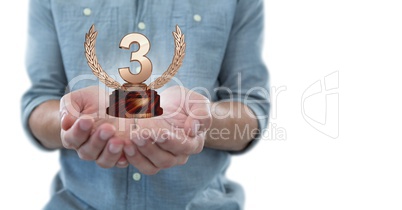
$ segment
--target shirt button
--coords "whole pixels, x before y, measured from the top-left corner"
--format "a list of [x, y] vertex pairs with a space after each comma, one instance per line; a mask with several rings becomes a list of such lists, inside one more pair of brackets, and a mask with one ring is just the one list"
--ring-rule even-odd
[[140, 30], [144, 30], [146, 28], [146, 24], [144, 22], [140, 22], [138, 23], [138, 27]]
[[193, 18], [196, 22], [200, 22], [202, 19], [202, 17], [198, 14], [197, 14], [193, 16]]
[[141, 174], [139, 173], [134, 173], [133, 176], [133, 180], [135, 181], [139, 181], [141, 178]]
[[90, 8], [86, 8], [83, 10], [83, 14], [86, 16], [90, 16], [91, 14], [91, 9]]

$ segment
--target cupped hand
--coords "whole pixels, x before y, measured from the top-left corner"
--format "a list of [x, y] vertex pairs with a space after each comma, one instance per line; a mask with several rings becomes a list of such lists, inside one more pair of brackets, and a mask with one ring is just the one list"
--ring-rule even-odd
[[116, 127], [113, 122], [114, 121], [109, 120], [105, 113], [105, 108], [108, 103], [108, 94], [103, 90], [96, 86], [92, 86], [69, 93], [62, 98], [60, 103], [61, 125], [61, 138], [63, 146], [68, 149], [75, 149], [82, 160], [96, 161], [98, 165], [104, 168], [109, 168], [115, 166], [115, 165], [124, 167], [128, 164], [123, 155], [124, 140], [116, 136]]
[[196, 154], [202, 151], [205, 139], [205, 134], [211, 124], [210, 102], [207, 98], [200, 94], [179, 86], [175, 86], [167, 89], [161, 93], [161, 104], [165, 113], [161, 116], [152, 118], [140, 119], [134, 129], [130, 128], [130, 138], [136, 145], [127, 145], [124, 149], [129, 149], [136, 152], [132, 156], [126, 155], [128, 162], [141, 170], [141, 172], [148, 174], [154, 174], [163, 169], [186, 163], [190, 155]]
[[162, 116], [137, 120], [137, 125], [133, 119], [116, 118], [106, 115], [105, 111], [108, 104], [108, 93], [96, 86], [82, 89], [69, 93], [62, 98], [60, 107], [62, 131], [61, 136], [63, 145], [67, 148], [76, 150], [81, 159], [96, 161], [101, 167], [108, 168], [115, 166], [125, 167], [129, 164], [133, 165], [141, 172], [145, 174], [155, 174], [160, 170], [178, 165], [185, 164], [190, 155], [201, 152], [204, 144], [205, 133], [211, 124], [211, 116], [209, 108], [209, 100], [200, 94], [178, 86], [169, 88], [161, 93], [161, 102], [164, 112]]

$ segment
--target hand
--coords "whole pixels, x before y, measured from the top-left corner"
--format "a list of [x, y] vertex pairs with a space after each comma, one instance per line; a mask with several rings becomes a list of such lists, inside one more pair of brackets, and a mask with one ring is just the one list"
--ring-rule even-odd
[[142, 119], [138, 119], [137, 129], [130, 129], [130, 139], [135, 142], [135, 145], [128, 144], [124, 146], [124, 151], [135, 151], [133, 155], [125, 155], [128, 161], [143, 173], [148, 174], [154, 174], [163, 169], [172, 167], [176, 165], [181, 165], [186, 163], [190, 155], [201, 152], [203, 148], [205, 139], [205, 134], [211, 124], [211, 116], [208, 99], [200, 94], [178, 86], [174, 86], [165, 90], [161, 94], [161, 106], [164, 110], [164, 114], [158, 117]]
[[[164, 110], [164, 115], [152, 118], [138, 120], [137, 129], [133, 130], [134, 120], [110, 117], [104, 112], [108, 103], [108, 94], [96, 87], [89, 87], [70, 93], [63, 97], [61, 101], [62, 127], [61, 135], [63, 144], [66, 148], [75, 149], [80, 157], [85, 160], [96, 160], [97, 164], [107, 169], [114, 166], [127, 167], [127, 161], [145, 174], [154, 174], [163, 169], [186, 163], [189, 155], [198, 153], [203, 149], [205, 133], [211, 124], [211, 116], [209, 108], [209, 100], [201, 95], [181, 87], [170, 87], [161, 94], [161, 105]], [[119, 128], [118, 133], [115, 128]]]
[[112, 123], [108, 123], [106, 118], [100, 118], [100, 115], [105, 115], [105, 104], [108, 104], [108, 94], [103, 90], [97, 87], [93, 86], [69, 93], [62, 98], [60, 103], [61, 123], [61, 139], [64, 147], [70, 149], [75, 149], [81, 159], [86, 160], [96, 161], [98, 165], [104, 168], [109, 168], [115, 166], [115, 165], [125, 167], [127, 163], [124, 158], [121, 158], [123, 153], [124, 140], [115, 136], [116, 132], [116, 127]]

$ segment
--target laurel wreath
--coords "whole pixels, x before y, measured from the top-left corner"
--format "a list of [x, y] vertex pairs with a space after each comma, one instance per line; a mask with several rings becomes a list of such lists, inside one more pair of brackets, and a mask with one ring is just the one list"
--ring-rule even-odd
[[175, 53], [171, 63], [166, 71], [159, 77], [154, 81], [149, 84], [148, 89], [156, 89], [160, 88], [170, 81], [175, 75], [178, 71], [179, 69], [182, 65], [183, 59], [185, 55], [185, 52], [186, 46], [184, 33], [183, 35], [180, 28], [177, 24], [176, 27], [176, 32], [172, 33], [174, 38], [175, 46]]
[[97, 60], [95, 45], [98, 33], [99, 32], [95, 31], [95, 25], [92, 25], [88, 33], [86, 33], [84, 46], [85, 50], [85, 54], [87, 59], [88, 64], [95, 76], [97, 76], [100, 80], [102, 82], [107, 86], [114, 89], [118, 89], [121, 87], [120, 83], [119, 83], [112, 78], [106, 73], [98, 62], [98, 58]]
[[[119, 83], [109, 76], [103, 69], [99, 63], [96, 54], [96, 50], [95, 46], [98, 33], [95, 29], [95, 25], [92, 25], [89, 31], [85, 36], [85, 41], [84, 45], [87, 62], [93, 73], [96, 76], [107, 86], [114, 89], [119, 89], [123, 86]], [[166, 71], [159, 77], [148, 85], [147, 89], [156, 89], [160, 88], [170, 81], [175, 75], [179, 69], [182, 65], [185, 54], [186, 45], [185, 41], [185, 37], [182, 33], [180, 28], [177, 24], [176, 30], [173, 34], [175, 46], [175, 53], [171, 63]]]

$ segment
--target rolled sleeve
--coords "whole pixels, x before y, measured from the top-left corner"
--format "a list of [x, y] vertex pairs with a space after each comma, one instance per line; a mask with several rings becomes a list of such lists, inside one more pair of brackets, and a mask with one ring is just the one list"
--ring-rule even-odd
[[21, 105], [22, 117], [22, 124], [28, 136], [33, 142], [36, 145], [43, 149], [45, 149], [35, 137], [30, 129], [28, 121], [33, 110], [42, 103], [49, 100], [59, 100], [64, 94], [67, 81], [63, 66], [57, 35], [54, 25], [50, 2], [47, 0], [31, 0], [29, 6], [29, 13], [28, 34], [26, 54], [26, 69], [31, 82], [31, 86], [22, 97]]
[[269, 78], [268, 71], [263, 61], [262, 56], [264, 16], [263, 15], [263, 0], [239, 0], [227, 47], [219, 78], [221, 90], [217, 92], [220, 101], [236, 101], [241, 102], [249, 107], [257, 118], [258, 122], [259, 135], [251, 141], [247, 148], [240, 152], [231, 152], [234, 154], [243, 153], [249, 150], [257, 143], [268, 124], [269, 112], [270, 107], [269, 98]]

